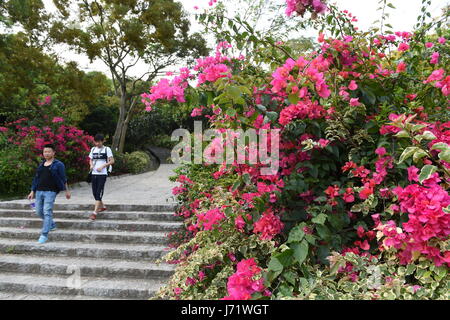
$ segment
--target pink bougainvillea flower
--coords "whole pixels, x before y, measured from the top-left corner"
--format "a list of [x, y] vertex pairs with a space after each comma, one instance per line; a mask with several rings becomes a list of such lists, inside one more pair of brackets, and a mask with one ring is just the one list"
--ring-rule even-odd
[[235, 218], [235, 224], [236, 228], [240, 231], [244, 231], [243, 230], [245, 226], [245, 222], [242, 216], [237, 216], [239, 217]]
[[177, 287], [178, 288], [174, 288], [174, 291], [175, 295], [180, 295], [181, 294], [183, 290], [181, 288]]
[[271, 240], [275, 236], [281, 232], [285, 225], [280, 220], [279, 216], [275, 216], [270, 210], [265, 212], [262, 216], [254, 225], [253, 233], [261, 233], [260, 238], [262, 240]]
[[201, 116], [202, 114], [202, 112], [203, 108], [194, 108], [191, 114], [191, 117]]
[[376, 154], [380, 156], [384, 156], [382, 155], [386, 154], [386, 149], [383, 147], [379, 147], [381, 148], [377, 148], [375, 151]]
[[405, 72], [407, 67], [406, 63], [402, 62], [401, 62], [397, 65], [396, 72], [396, 73], [400, 73]]
[[352, 188], [346, 188], [346, 190], [343, 196], [344, 201], [348, 203], [354, 202], [355, 200], [354, 196], [354, 192]]
[[445, 70], [441, 68], [442, 69], [434, 70], [428, 78], [422, 83], [427, 83], [435, 81], [441, 81], [444, 76]]
[[358, 106], [360, 105], [359, 98], [351, 98], [350, 101], [350, 106]]
[[361, 226], [360, 225], [357, 229], [357, 234], [359, 238], [363, 238], [365, 233], [365, 231], [363, 227]]
[[330, 142], [330, 140], [324, 139], [319, 139], [318, 143], [319, 143], [322, 148], [325, 148]]
[[417, 183], [418, 179], [418, 174], [419, 170], [418, 168], [414, 166], [411, 166], [407, 168], [408, 174], [408, 180], [411, 182], [416, 181]]
[[350, 83], [348, 88], [353, 91], [357, 89], [358, 87], [358, 86], [354, 80], [353, 79]]
[[54, 117], [52, 121], [54, 123], [64, 122], [64, 119], [60, 117]]
[[409, 49], [409, 45], [407, 43], [403, 42], [399, 45], [398, 50], [399, 51], [403, 52], [408, 50]]
[[434, 52], [432, 55], [430, 62], [432, 64], [438, 64], [439, 62], [439, 56], [440, 56], [439, 52]]
[[263, 292], [267, 290], [264, 285], [264, 279], [262, 278], [257, 279], [261, 273], [262, 269], [258, 266], [254, 258], [249, 258], [251, 259], [241, 260], [237, 265], [237, 269], [235, 273], [228, 278], [227, 287], [228, 295], [220, 300], [250, 300], [253, 294], [257, 292]]

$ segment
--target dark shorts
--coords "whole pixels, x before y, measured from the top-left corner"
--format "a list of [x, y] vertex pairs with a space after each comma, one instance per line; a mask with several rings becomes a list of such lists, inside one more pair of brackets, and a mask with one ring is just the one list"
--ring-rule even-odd
[[101, 201], [104, 191], [105, 184], [107, 177], [107, 175], [94, 175], [93, 173], [92, 178], [92, 190], [94, 197], [96, 201]]

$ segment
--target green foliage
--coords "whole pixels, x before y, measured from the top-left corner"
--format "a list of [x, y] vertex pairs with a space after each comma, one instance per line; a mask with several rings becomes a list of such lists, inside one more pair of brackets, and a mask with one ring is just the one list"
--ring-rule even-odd
[[46, 95], [52, 98], [54, 113], [65, 118], [68, 123], [75, 124], [79, 123], [93, 106], [106, 96], [111, 93], [112, 88], [105, 75], [98, 72], [85, 73], [73, 62], [62, 64], [53, 56], [46, 54], [41, 48], [30, 46], [26, 35], [22, 33], [10, 34], [0, 35], [0, 58], [2, 62], [0, 66], [0, 121], [6, 120], [11, 121], [23, 117], [32, 117], [39, 113], [49, 114], [48, 106], [39, 105]]
[[[211, 192], [217, 201], [213, 203], [204, 202], [199, 211], [202, 212], [225, 203], [230, 206], [226, 213], [229, 222], [221, 226], [221, 230], [200, 231], [195, 237], [184, 243], [164, 257], [164, 261], [182, 260], [184, 262], [179, 264], [168, 285], [164, 287], [155, 295], [154, 299], [165, 299], [177, 296], [173, 290], [179, 287], [183, 292], [178, 297], [182, 299], [194, 299], [198, 300], [215, 299], [227, 295], [227, 280], [234, 272], [234, 263], [243, 259], [253, 257], [261, 261], [267, 260], [269, 254], [274, 248], [274, 241], [262, 241], [255, 235], [249, 237], [235, 231], [232, 217], [239, 209], [239, 205], [233, 198], [232, 194], [217, 186]], [[186, 285], [186, 278], [198, 278], [200, 271], [205, 272], [205, 279], [193, 285]]]
[[152, 161], [150, 157], [146, 152], [142, 151], [137, 151], [130, 153], [124, 153], [116, 152], [114, 155], [114, 159], [115, 161], [113, 173], [114, 175], [119, 174], [129, 173], [136, 174], [143, 173], [150, 170], [152, 167]]
[[[446, 267], [436, 267], [431, 261], [423, 261], [405, 266], [400, 266], [391, 253], [384, 253], [391, 259], [383, 260], [375, 258], [362, 257], [349, 252], [344, 256], [335, 252], [330, 256], [331, 266], [324, 268], [312, 265], [306, 265], [303, 275], [291, 271], [283, 273], [285, 279], [284, 290], [280, 290], [275, 299], [324, 300], [379, 300], [383, 299], [392, 300], [449, 300], [448, 285], [450, 278]], [[358, 277], [352, 279], [338, 270], [348, 264], [354, 266], [354, 271], [359, 273]]]
[[127, 154], [126, 159], [127, 165], [131, 173], [135, 174], [142, 173], [148, 170], [151, 164], [151, 160], [149, 155], [146, 153], [142, 151], [136, 151], [129, 154]]
[[31, 189], [31, 181], [35, 172], [35, 163], [32, 158], [24, 159], [23, 156], [23, 150], [19, 148], [10, 148], [6, 149], [0, 149], [0, 193], [2, 196], [24, 194]]

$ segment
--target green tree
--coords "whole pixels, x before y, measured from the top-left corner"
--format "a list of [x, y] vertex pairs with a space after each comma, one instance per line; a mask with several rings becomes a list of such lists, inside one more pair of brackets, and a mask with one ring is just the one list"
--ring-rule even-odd
[[44, 96], [51, 96], [61, 116], [62, 115], [75, 125], [100, 103], [102, 97], [111, 95], [113, 91], [112, 84], [103, 73], [98, 72], [86, 73], [78, 68], [77, 62], [70, 62], [63, 65], [58, 60], [56, 56], [47, 54], [39, 47], [30, 46], [28, 34], [20, 32], [16, 34], [6, 34], [0, 35], [0, 81], [0, 114], [4, 120], [12, 120], [18, 117], [26, 116], [31, 117], [36, 114], [36, 110], [41, 109], [38, 103]]
[[[58, 10], [58, 16], [54, 17], [50, 33], [52, 39], [59, 43], [65, 43], [69, 45], [79, 53], [86, 54], [90, 60], [99, 59], [106, 65], [111, 73], [115, 94], [120, 99], [119, 106], [119, 116], [112, 144], [113, 149], [123, 152], [126, 134], [131, 119], [141, 101], [140, 94], [147, 89], [150, 82], [165, 68], [176, 63], [182, 59], [193, 58], [205, 55], [208, 51], [204, 40], [200, 34], [189, 34], [190, 24], [181, 4], [172, 0], [134, 0], [130, 1], [108, 0], [73, 0], [69, 1], [53, 0]], [[130, 77], [130, 70], [143, 61], [147, 67], [140, 77]], [[72, 15], [67, 8], [79, 7], [76, 15]]]

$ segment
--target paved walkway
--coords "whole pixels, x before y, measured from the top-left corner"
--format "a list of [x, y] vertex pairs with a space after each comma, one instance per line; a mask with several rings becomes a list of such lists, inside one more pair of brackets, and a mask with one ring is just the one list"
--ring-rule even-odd
[[[105, 187], [103, 199], [105, 205], [112, 204], [148, 205], [157, 204], [169, 204], [176, 203], [171, 192], [172, 188], [180, 184], [178, 183], [169, 181], [169, 177], [175, 175], [174, 169], [180, 165], [174, 164], [161, 164], [157, 170], [137, 175], [129, 175], [122, 177], [116, 177], [108, 178]], [[66, 200], [64, 192], [60, 192], [56, 200], [55, 204], [94, 204], [95, 202], [92, 193], [91, 185], [84, 182], [79, 186], [71, 188], [71, 200]], [[28, 203], [28, 199], [7, 201], [5, 202], [24, 203]]]

